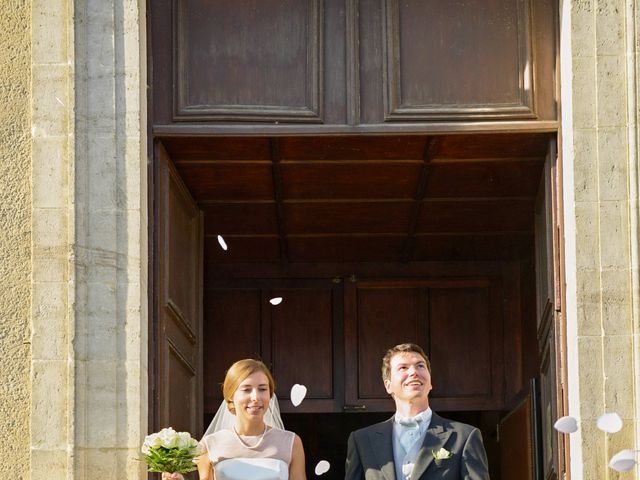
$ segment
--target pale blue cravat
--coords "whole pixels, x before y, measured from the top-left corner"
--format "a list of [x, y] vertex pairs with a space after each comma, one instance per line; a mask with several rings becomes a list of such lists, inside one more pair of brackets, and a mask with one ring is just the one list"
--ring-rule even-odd
[[411, 478], [407, 475], [412, 470], [415, 460], [420, 449], [418, 444], [423, 439], [431, 422], [432, 412], [430, 408], [428, 408], [415, 417], [406, 418], [397, 413], [394, 418], [393, 435], [393, 447], [396, 478], [400, 480]]
[[420, 438], [421, 434], [420, 424], [424, 421], [422, 413], [412, 417], [403, 417], [397, 414], [395, 420], [399, 425], [399, 441], [406, 453], [408, 453], [415, 442]]

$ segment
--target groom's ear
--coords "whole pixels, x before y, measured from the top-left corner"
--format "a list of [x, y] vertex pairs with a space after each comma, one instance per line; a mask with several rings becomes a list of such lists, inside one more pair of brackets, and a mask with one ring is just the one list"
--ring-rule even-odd
[[384, 385], [387, 392], [387, 393], [392, 395], [391, 387], [391, 383], [390, 380], [386, 379], [385, 381], [384, 379]]

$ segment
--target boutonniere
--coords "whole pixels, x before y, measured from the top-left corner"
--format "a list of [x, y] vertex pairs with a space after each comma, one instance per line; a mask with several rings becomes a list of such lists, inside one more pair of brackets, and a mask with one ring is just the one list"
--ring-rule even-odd
[[453, 457], [453, 453], [449, 451], [444, 448], [439, 449], [441, 450], [436, 451], [432, 450], [432, 454], [436, 464], [440, 464], [443, 460], [451, 459], [449, 458]]

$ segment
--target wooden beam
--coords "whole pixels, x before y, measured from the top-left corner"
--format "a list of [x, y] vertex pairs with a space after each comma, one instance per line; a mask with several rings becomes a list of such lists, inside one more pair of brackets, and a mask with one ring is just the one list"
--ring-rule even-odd
[[423, 155], [423, 164], [410, 217], [407, 234], [407, 238], [404, 247], [401, 261], [405, 263], [411, 261], [414, 254], [415, 234], [422, 207], [423, 200], [426, 192], [428, 180], [430, 162], [436, 155], [438, 143], [435, 137], [427, 138]]
[[398, 123], [347, 125], [316, 125], [278, 124], [243, 125], [239, 124], [194, 124], [186, 123], [156, 124], [152, 126], [152, 135], [157, 136], [173, 137], [178, 136], [267, 136], [310, 135], [314, 136], [329, 135], [382, 135], [405, 134], [434, 135], [462, 133], [507, 133], [511, 132], [528, 133], [553, 133], [558, 131], [559, 121], [524, 120], [526, 121], [495, 121], [461, 122]]
[[289, 253], [288, 249], [286, 223], [284, 214], [282, 188], [282, 174], [280, 162], [281, 161], [280, 144], [280, 139], [273, 138], [269, 140], [270, 146], [271, 159], [272, 163], [274, 200], [276, 205], [276, 213], [280, 255], [281, 262], [284, 264], [288, 263]]

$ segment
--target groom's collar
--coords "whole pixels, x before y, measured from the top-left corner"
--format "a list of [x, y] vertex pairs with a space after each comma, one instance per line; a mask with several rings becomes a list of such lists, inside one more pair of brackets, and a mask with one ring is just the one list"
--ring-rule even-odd
[[396, 423], [401, 423], [409, 421], [413, 421], [422, 422], [424, 425], [429, 426], [433, 415], [433, 413], [429, 406], [426, 409], [419, 413], [411, 417], [406, 417], [402, 415], [396, 411], [394, 418]]

